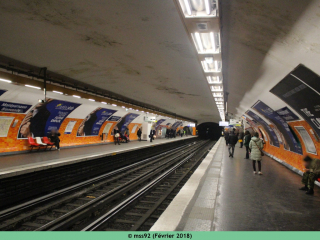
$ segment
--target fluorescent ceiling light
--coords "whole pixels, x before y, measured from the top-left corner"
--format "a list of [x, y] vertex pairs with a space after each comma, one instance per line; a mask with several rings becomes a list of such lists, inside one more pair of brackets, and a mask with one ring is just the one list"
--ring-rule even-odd
[[215, 42], [214, 33], [212, 32], [210, 32], [210, 37], [212, 48], [213, 51], [216, 52], [216, 46]]
[[132, 110], [132, 108], [128, 108], [131, 110]]
[[205, 61], [201, 61], [203, 68], [205, 72], [221, 72], [221, 67], [219, 67], [220, 63], [219, 61], [215, 60], [211, 63], [208, 63], [207, 60], [203, 60]]
[[143, 112], [145, 111], [140, 111]]
[[213, 93], [213, 96], [216, 97], [222, 97], [223, 96], [222, 93]]
[[37, 89], [42, 89], [39, 87], [30, 85], [26, 85], [24, 86]]
[[211, 12], [209, 0], [204, 0], [205, 4], [205, 5], [206, 12], [209, 16]]
[[81, 98], [81, 97], [77, 95], [73, 95], [73, 97], [77, 98]]
[[136, 111], [139, 111], [137, 108]]
[[224, 89], [220, 86], [212, 86], [210, 87], [212, 92], [222, 92], [223, 90]]
[[62, 92], [56, 91], [52, 91], [52, 92], [60, 94], [64, 94]]
[[112, 106], [118, 106], [116, 104], [112, 104]]
[[190, 0], [184, 0], [184, 5], [185, 3], [186, 10], [189, 16], [190, 14], [190, 17], [192, 13], [191, 8], [189, 1]]
[[96, 101], [93, 99], [87, 99], [90, 101]]
[[12, 83], [12, 81], [0, 78], [0, 81], [10, 83]]
[[223, 102], [216, 102], [216, 104], [223, 104]]
[[195, 34], [195, 39], [200, 52], [203, 52], [203, 47], [200, 35], [197, 31]]
[[105, 102], [100, 102], [103, 104], [108, 104]]
[[122, 108], [125, 108], [125, 106], [122, 106]]
[[215, 101], [224, 101], [224, 99], [222, 98], [215, 98]]

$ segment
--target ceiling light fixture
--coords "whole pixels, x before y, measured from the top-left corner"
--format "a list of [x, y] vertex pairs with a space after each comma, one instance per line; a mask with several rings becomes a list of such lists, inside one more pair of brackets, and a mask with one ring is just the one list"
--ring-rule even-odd
[[190, 15], [192, 14], [191, 7], [189, 1], [190, 0], [184, 0], [184, 2], [188, 15], [192, 16]]
[[12, 83], [12, 81], [0, 78], [0, 81], [7, 82], [8, 83]]
[[37, 89], [41, 89], [42, 88], [30, 85], [26, 85], [24, 86]]
[[197, 45], [199, 49], [200, 52], [203, 52], [203, 47], [200, 35], [197, 31], [195, 34], [195, 39], [197, 43]]
[[112, 106], [118, 106], [116, 104], [112, 104]]
[[89, 101], [93, 101], [94, 102], [96, 100], [92, 99], [88, 99]]
[[204, 0], [205, 4], [206, 12], [209, 16], [210, 14], [211, 13], [209, 0]]
[[56, 91], [52, 91], [52, 92], [60, 94], [64, 94], [62, 92]]
[[212, 48], [213, 52], [216, 52], [216, 46], [215, 42], [214, 33], [212, 32], [210, 32], [210, 36]]
[[81, 97], [77, 95], [73, 95], [73, 97], [77, 98], [81, 98]]
[[103, 104], [108, 104], [105, 102], [100, 102]]

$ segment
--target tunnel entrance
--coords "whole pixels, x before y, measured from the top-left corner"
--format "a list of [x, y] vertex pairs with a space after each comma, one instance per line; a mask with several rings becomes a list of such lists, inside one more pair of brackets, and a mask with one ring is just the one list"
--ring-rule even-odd
[[221, 137], [223, 129], [223, 127], [220, 127], [218, 123], [210, 122], [206, 122], [198, 125], [197, 128], [198, 134], [200, 138], [205, 139], [217, 140]]

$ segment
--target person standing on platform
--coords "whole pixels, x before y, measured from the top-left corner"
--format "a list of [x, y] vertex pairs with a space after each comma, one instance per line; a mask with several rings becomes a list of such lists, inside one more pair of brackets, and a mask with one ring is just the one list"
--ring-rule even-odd
[[59, 138], [61, 134], [56, 130], [51, 130], [50, 134], [49, 132], [48, 138], [49, 138], [51, 142], [55, 144], [57, 150], [60, 151], [60, 138]]
[[246, 148], [246, 155], [245, 159], [249, 159], [249, 155], [250, 151], [249, 144], [251, 140], [251, 135], [249, 131], [246, 131], [245, 134], [244, 138], [243, 142], [244, 140], [244, 145]]
[[239, 139], [240, 147], [241, 149], [243, 146], [243, 142], [244, 134], [242, 130], [240, 130], [238, 138]]
[[235, 146], [238, 141], [238, 139], [236, 135], [235, 136], [235, 132], [234, 130], [229, 133], [228, 147], [229, 153], [229, 157], [232, 157], [233, 159], [234, 153]]
[[151, 143], [154, 138], [154, 136], [156, 133], [153, 127], [150, 131], [150, 136], [149, 134], [150, 140]]
[[115, 127], [114, 132], [114, 142], [116, 146], [117, 142], [119, 146], [120, 145], [120, 141], [119, 140], [120, 136], [120, 132], [118, 128], [119, 127]]
[[226, 146], [228, 146], [229, 142], [229, 131], [230, 130], [226, 129], [224, 135], [225, 140], [226, 142]]
[[263, 140], [259, 138], [259, 133], [255, 133], [251, 140], [249, 144], [249, 148], [251, 149], [251, 158], [253, 166], [254, 174], [256, 174], [256, 162], [258, 162], [258, 170], [259, 170], [258, 174], [261, 175], [262, 175], [261, 168], [261, 162], [263, 154], [262, 150], [264, 146], [263, 141]]
[[305, 171], [302, 178], [302, 182], [305, 186], [299, 189], [306, 191], [306, 194], [311, 195], [315, 194], [314, 193], [313, 187], [314, 189], [314, 183], [320, 176], [320, 160], [318, 159], [313, 159], [308, 156], [307, 156], [302, 160], [304, 161]]
[[140, 127], [137, 132], [138, 140], [141, 141], [141, 138], [142, 132]]

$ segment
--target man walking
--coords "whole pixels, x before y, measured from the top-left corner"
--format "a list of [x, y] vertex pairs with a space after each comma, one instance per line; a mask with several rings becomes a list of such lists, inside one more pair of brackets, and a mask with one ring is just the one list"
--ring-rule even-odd
[[234, 130], [230, 132], [229, 135], [228, 143], [229, 157], [232, 157], [233, 159], [234, 153], [235, 146], [238, 141], [238, 137], [235, 134], [235, 130], [233, 129]]

